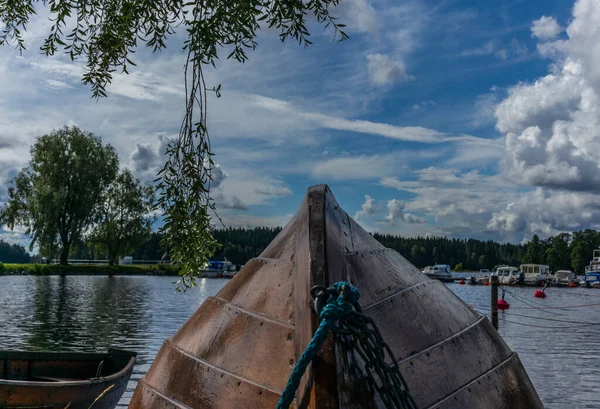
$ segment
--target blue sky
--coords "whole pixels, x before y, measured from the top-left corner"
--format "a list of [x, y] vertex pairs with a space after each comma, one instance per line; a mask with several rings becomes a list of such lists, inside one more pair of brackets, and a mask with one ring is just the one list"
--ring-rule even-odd
[[[328, 183], [343, 208], [369, 230], [406, 235], [438, 235], [514, 241], [528, 240], [534, 232], [543, 236], [600, 225], [600, 109], [600, 51], [599, 47], [600, 1], [431, 1], [343, 0], [336, 12], [346, 25], [350, 40], [334, 44], [332, 32], [312, 24], [312, 46], [302, 49], [292, 42], [282, 44], [273, 31], [259, 34], [259, 46], [246, 64], [223, 60], [206, 72], [209, 84], [222, 85], [222, 98], [209, 100], [209, 128], [218, 165], [214, 195], [225, 223], [234, 226], [283, 225], [296, 210], [309, 185]], [[102, 137], [118, 149], [122, 166], [132, 168], [140, 178], [151, 179], [163, 160], [164, 141], [178, 133], [183, 107], [182, 36], [172, 38], [167, 51], [155, 56], [144, 50], [136, 53], [137, 68], [128, 76], [118, 75], [109, 89], [109, 99], [90, 100], [90, 91], [80, 83], [81, 65], [60, 56], [45, 59], [37, 50], [50, 25], [42, 11], [29, 28], [27, 36], [28, 51], [20, 56], [11, 48], [0, 49], [0, 201], [5, 200], [7, 182], [28, 161], [28, 150], [35, 137], [66, 124], [75, 124]], [[21, 240], [20, 232], [0, 232], [8, 240]]]

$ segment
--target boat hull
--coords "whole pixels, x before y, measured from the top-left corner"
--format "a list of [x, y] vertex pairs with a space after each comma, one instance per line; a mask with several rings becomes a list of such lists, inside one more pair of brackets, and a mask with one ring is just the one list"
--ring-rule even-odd
[[[88, 409], [93, 404], [93, 409], [113, 409], [126, 389], [135, 361], [135, 354], [127, 351], [111, 350], [106, 354], [27, 352], [0, 352], [0, 408], [34, 408], [63, 409], [67, 406], [71, 409]], [[99, 373], [100, 362], [103, 362]]]
[[438, 280], [444, 282], [453, 282], [457, 280], [457, 279], [450, 275], [444, 275], [429, 273], [425, 273], [426, 276], [432, 279]]
[[[215, 297], [209, 297], [175, 335], [164, 343], [146, 376], [140, 381], [130, 404], [130, 409], [171, 408], [238, 409], [274, 408], [297, 360], [310, 341], [320, 321], [309, 308], [310, 290], [315, 285], [329, 286], [337, 281], [348, 281], [359, 289], [364, 313], [374, 321], [395, 356], [419, 408], [470, 409], [537, 409], [543, 407], [517, 355], [510, 350], [488, 320], [480, 315], [438, 281], [430, 279], [395, 251], [385, 248], [341, 209], [326, 185], [311, 187], [296, 215], [258, 258], [251, 260]], [[317, 409], [334, 408], [352, 409], [383, 408], [380, 397], [369, 387], [368, 380], [356, 373], [361, 364], [360, 358], [334, 335], [330, 335], [302, 379], [293, 407]]]

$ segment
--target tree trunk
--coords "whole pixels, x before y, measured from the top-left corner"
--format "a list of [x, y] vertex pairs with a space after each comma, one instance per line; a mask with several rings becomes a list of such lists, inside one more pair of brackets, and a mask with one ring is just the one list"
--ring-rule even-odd
[[63, 245], [60, 256], [60, 264], [63, 265], [67, 265], [68, 263], [68, 259], [70, 248], [70, 243], [63, 243]]

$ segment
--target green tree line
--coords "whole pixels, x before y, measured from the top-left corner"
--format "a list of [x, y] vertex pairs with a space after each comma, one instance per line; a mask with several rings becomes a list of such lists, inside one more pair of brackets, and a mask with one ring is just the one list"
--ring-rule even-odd
[[[530, 242], [523, 244], [502, 243], [472, 239], [461, 239], [441, 237], [405, 237], [394, 235], [376, 233], [372, 236], [385, 246], [397, 251], [415, 265], [421, 267], [437, 263], [450, 264], [456, 271], [467, 270], [491, 269], [498, 265], [503, 264], [518, 266], [524, 263], [547, 264], [552, 270], [569, 269], [582, 274], [591, 259], [593, 250], [600, 247], [600, 232], [588, 229], [571, 233], [562, 233], [544, 240], [535, 235]], [[220, 245], [213, 257], [226, 257], [234, 264], [241, 265], [258, 256], [280, 232], [281, 228], [257, 227], [252, 229], [238, 228], [213, 230], [213, 235]], [[162, 238], [160, 233], [152, 232], [147, 240], [138, 245], [129, 253], [136, 260], [155, 260], [168, 259], [168, 255], [161, 243]], [[25, 263], [30, 261], [30, 256], [23, 246], [0, 241], [0, 261], [7, 263]], [[93, 240], [83, 243], [79, 243], [71, 249], [70, 258], [89, 259], [106, 259], [106, 253]]]
[[[582, 274], [592, 257], [593, 250], [600, 247], [600, 232], [589, 229], [572, 233], [564, 233], [542, 240], [535, 234], [529, 243], [521, 244], [502, 243], [472, 239], [462, 239], [442, 237], [404, 237], [396, 235], [374, 233], [373, 237], [386, 247], [396, 250], [416, 266], [421, 268], [438, 263], [451, 265], [456, 271], [467, 270], [491, 269], [501, 264], [517, 266], [525, 263], [548, 264], [553, 271], [568, 269]], [[220, 245], [214, 257], [226, 257], [234, 264], [243, 265], [263, 251], [281, 230], [281, 228], [258, 227], [250, 229], [240, 228], [214, 230], [213, 235]], [[167, 253], [161, 246], [161, 235], [153, 232], [150, 239], [136, 248], [132, 254], [135, 260], [160, 260]]]
[[23, 246], [16, 244], [11, 244], [4, 241], [0, 239], [0, 262], [5, 263], [29, 263], [31, 259], [31, 256]]

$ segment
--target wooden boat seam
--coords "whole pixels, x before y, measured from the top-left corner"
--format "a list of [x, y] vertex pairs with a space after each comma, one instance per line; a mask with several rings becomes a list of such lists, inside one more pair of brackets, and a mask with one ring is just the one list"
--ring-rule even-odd
[[417, 287], [422, 284], [427, 283], [433, 282], [436, 280], [427, 279], [426, 280], [415, 283], [408, 286], [394, 293], [384, 297], [368, 305], [362, 307], [364, 311], [365, 311], [380, 304], [393, 298], [401, 294]]
[[481, 324], [486, 318], [481, 315], [476, 321], [449, 337], [446, 338], [441, 341], [426, 348], [416, 353], [398, 361], [399, 365], [411, 360], [415, 359], [421, 355], [425, 354], [433, 349], [450, 341], [453, 339], [458, 337], [464, 333]]
[[473, 379], [459, 388], [453, 391], [438, 401], [434, 404], [428, 407], [427, 409], [434, 409], [460, 392], [468, 388], [480, 379], [484, 378], [486, 376], [498, 368], [503, 366], [507, 364], [518, 355], [513, 352], [503, 361], [493, 367], [487, 371], [481, 374], [477, 377]]
[[248, 384], [253, 385], [257, 387], [262, 388], [276, 394], [281, 395], [282, 391], [280, 391], [266, 385], [255, 382], [251, 380], [233, 372], [224, 369], [214, 365], [205, 360], [193, 355], [186, 351], [182, 349], [170, 339], [166, 339], [165, 343], [169, 344], [167, 345], [183, 355], [193, 360], [197, 361], [211, 369], [218, 371], [216, 372], [227, 374], [227, 375], [242, 381]]
[[172, 398], [170, 398], [157, 390], [153, 387], [143, 378], [141, 378], [138, 382], [138, 383], [142, 383], [145, 387], [149, 388], [154, 393], [159, 396], [163, 399], [170, 403], [174, 406], [179, 408], [188, 409], [193, 409], [193, 408], [179, 401]]
[[60, 383], [48, 381], [48, 382], [13, 380], [3, 379], [1, 380], [2, 384], [5, 384], [17, 386], [28, 386], [33, 384], [40, 387], [55, 387], [58, 385], [65, 386], [88, 385], [93, 385], [97, 383], [110, 382], [119, 378], [131, 371], [132, 366], [135, 365], [136, 358], [132, 356], [126, 366], [120, 371], [106, 377], [90, 378], [81, 380], [67, 381], [61, 381]]
[[250, 315], [256, 318], [259, 318], [272, 323], [284, 326], [292, 331], [295, 327], [292, 324], [272, 317], [253, 310], [248, 309], [240, 306], [220, 297], [216, 296], [211, 297], [221, 302], [225, 303], [234, 308], [248, 315]]

